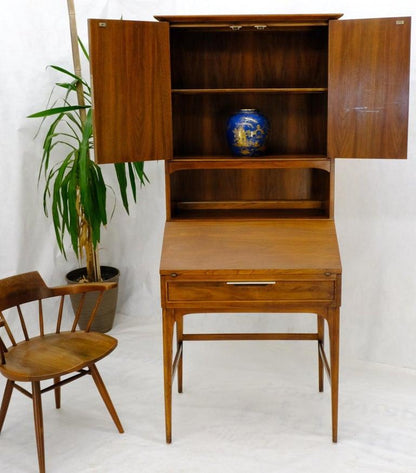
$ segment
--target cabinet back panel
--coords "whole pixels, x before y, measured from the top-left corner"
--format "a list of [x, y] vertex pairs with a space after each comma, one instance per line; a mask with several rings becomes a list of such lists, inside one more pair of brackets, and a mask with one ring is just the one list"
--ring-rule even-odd
[[231, 155], [226, 138], [226, 125], [229, 117], [242, 108], [253, 108], [257, 109], [266, 116], [270, 123], [270, 132], [266, 149], [266, 154], [326, 154], [326, 134], [327, 122], [326, 118], [327, 98], [326, 93], [316, 94], [262, 94], [251, 93], [243, 94], [173, 95], [173, 122], [174, 156], [206, 156]]
[[316, 27], [308, 30], [274, 30], [257, 31], [253, 30], [227, 31], [191, 30], [171, 29], [172, 88], [224, 88], [257, 87], [327, 87], [327, 62], [328, 32], [327, 27]]
[[235, 201], [258, 201], [263, 200], [267, 201], [280, 200], [327, 200], [329, 196], [329, 173], [315, 169], [246, 169], [232, 170], [206, 170], [200, 169], [175, 172], [170, 176], [171, 182], [171, 198], [173, 202]]

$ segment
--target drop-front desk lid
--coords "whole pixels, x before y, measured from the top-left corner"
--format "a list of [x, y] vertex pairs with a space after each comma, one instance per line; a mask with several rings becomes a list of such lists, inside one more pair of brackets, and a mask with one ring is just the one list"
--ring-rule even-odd
[[277, 219], [272, 220], [172, 221], [166, 222], [160, 268], [161, 275], [179, 274], [183, 276], [187, 273], [216, 276], [235, 274], [265, 274], [269, 273], [298, 274], [319, 274], [324, 273], [341, 274], [341, 264], [334, 220]]

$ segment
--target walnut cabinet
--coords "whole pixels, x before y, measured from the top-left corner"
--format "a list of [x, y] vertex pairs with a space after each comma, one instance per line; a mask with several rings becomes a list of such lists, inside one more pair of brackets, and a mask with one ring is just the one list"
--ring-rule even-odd
[[[337, 441], [339, 314], [341, 299], [341, 266], [334, 222], [334, 158], [406, 158], [407, 142], [410, 34], [410, 17], [355, 20], [340, 20], [341, 14], [318, 14], [314, 15], [158, 16], [157, 21], [89, 20], [90, 51], [93, 88], [95, 156], [99, 163], [151, 160], [166, 160], [166, 223], [160, 270], [163, 315], [166, 440], [171, 441], [172, 378], [177, 370], [180, 391], [182, 391], [183, 342], [195, 340], [301, 339], [318, 341], [319, 390], [323, 390], [323, 371], [329, 374], [332, 398], [332, 439]], [[184, 315], [197, 312], [317, 313], [316, 333], [296, 334], [186, 334], [183, 328]], [[226, 143], [225, 126], [228, 116], [242, 108], [256, 108], [268, 118], [271, 130], [263, 157], [245, 158], [232, 156]], [[324, 351], [324, 320], [328, 323], [330, 358]], [[173, 332], [176, 325], [176, 357], [172, 357]]]

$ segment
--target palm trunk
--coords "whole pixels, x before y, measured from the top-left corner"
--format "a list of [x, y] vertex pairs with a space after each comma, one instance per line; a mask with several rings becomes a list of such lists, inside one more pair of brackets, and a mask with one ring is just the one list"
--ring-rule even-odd
[[[99, 260], [98, 249], [94, 247], [92, 240], [92, 234], [90, 226], [86, 220], [81, 205], [77, 205], [80, 224], [80, 231], [85, 237], [80, 234], [79, 243], [81, 256], [85, 252], [87, 275], [88, 281], [101, 281], [101, 273]], [[70, 28], [72, 53], [73, 59], [74, 71], [77, 76], [81, 78], [81, 64], [79, 50], [75, 11], [74, 0], [67, 0]], [[82, 83], [78, 81], [76, 90], [78, 105], [85, 106], [85, 98]], [[86, 113], [85, 109], [79, 109], [81, 125], [84, 125], [86, 118]]]
[[[74, 0], [67, 0], [69, 18], [70, 28], [71, 42], [73, 61], [75, 75], [81, 78], [81, 64], [79, 50], [76, 20], [74, 4]], [[77, 92], [78, 105], [83, 106], [85, 105], [85, 100], [82, 85], [79, 81], [76, 88]], [[84, 124], [86, 118], [86, 114], [85, 109], [81, 109], [80, 112], [81, 123]]]
[[97, 249], [94, 249], [91, 238], [89, 238], [87, 243], [84, 249], [85, 251], [86, 262], [87, 276], [88, 281], [96, 282], [101, 280], [101, 270], [99, 262], [99, 254]]
[[81, 202], [80, 192], [78, 187], [76, 202], [76, 209], [78, 217], [78, 258], [82, 261], [85, 255], [87, 274], [87, 280], [91, 282], [97, 282], [102, 280], [101, 275], [101, 269], [99, 261], [99, 253], [97, 248], [94, 248], [92, 237], [91, 227], [86, 219]]

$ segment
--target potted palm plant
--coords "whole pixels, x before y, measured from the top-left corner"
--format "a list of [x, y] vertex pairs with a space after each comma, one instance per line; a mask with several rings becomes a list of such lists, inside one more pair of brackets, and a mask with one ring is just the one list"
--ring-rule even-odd
[[[98, 252], [102, 227], [108, 223], [107, 200], [107, 187], [101, 169], [93, 160], [91, 154], [93, 147], [93, 133], [91, 95], [91, 88], [87, 81], [82, 78], [80, 64], [80, 48], [88, 61], [88, 52], [76, 35], [75, 16], [72, 11], [73, 7], [72, 0], [68, 0], [71, 25], [72, 46], [75, 73], [56, 65], [49, 66], [63, 75], [64, 81], [56, 83], [46, 109], [30, 115], [29, 118], [42, 118], [42, 123], [39, 131], [47, 127], [43, 142], [43, 152], [39, 172], [39, 180], [44, 179], [43, 206], [46, 215], [51, 214], [58, 248], [66, 258], [65, 237], [69, 236], [72, 248], [79, 260], [85, 259], [86, 266], [67, 273], [67, 282], [85, 281], [118, 280], [118, 269], [110, 267], [100, 267]], [[142, 186], [148, 181], [142, 162], [114, 164], [114, 168], [118, 183], [118, 188], [124, 208], [129, 213], [128, 188], [136, 202], [137, 183]], [[108, 291], [108, 301], [102, 301], [101, 307], [106, 316], [98, 314], [93, 326], [94, 330], [107, 331], [112, 327], [115, 311], [117, 292]], [[62, 93], [55, 99], [57, 89]]]

